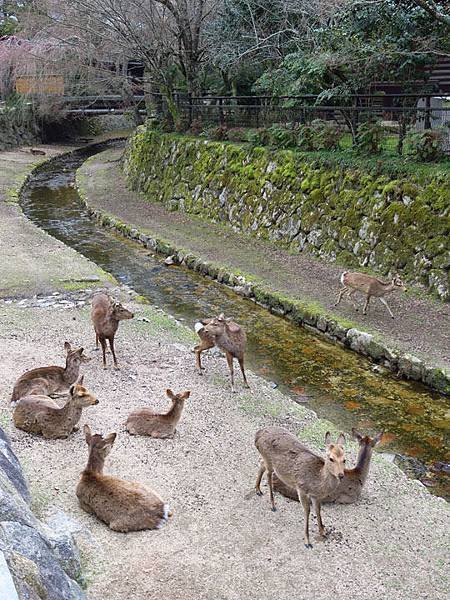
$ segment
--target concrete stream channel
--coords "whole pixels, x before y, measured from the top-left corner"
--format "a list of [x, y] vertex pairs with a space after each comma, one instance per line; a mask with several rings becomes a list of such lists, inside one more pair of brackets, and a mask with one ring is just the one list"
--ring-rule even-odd
[[23, 188], [20, 201], [23, 212], [38, 226], [82, 254], [167, 313], [191, 326], [197, 319], [223, 312], [235, 318], [248, 333], [247, 363], [252, 370], [267, 379], [298, 403], [302, 403], [348, 432], [353, 425], [364, 432], [383, 429], [385, 433], [383, 450], [395, 456], [395, 461], [412, 476], [418, 478], [435, 494], [450, 498], [447, 445], [450, 400], [416, 383], [401, 381], [356, 354], [323, 339], [258, 306], [252, 301], [237, 295], [229, 288], [181, 266], [165, 266], [164, 259], [135, 242], [124, 238], [102, 227], [90, 218], [74, 187], [75, 171], [88, 157], [108, 147], [96, 145], [52, 160], [38, 167]]

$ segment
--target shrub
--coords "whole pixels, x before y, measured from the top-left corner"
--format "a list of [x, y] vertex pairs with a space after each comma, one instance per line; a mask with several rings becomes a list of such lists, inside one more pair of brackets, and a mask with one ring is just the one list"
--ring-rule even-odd
[[409, 146], [409, 150], [408, 154], [417, 160], [427, 162], [438, 161], [444, 157], [444, 153], [443, 144], [445, 131], [442, 129], [427, 129], [419, 132], [412, 133], [408, 136], [407, 141]]
[[368, 120], [359, 126], [356, 138], [356, 147], [359, 152], [366, 154], [378, 154], [381, 149], [381, 145], [383, 138], [383, 128], [380, 121], [372, 120]]
[[301, 124], [297, 129], [297, 144], [298, 148], [304, 151], [310, 151], [314, 150], [314, 130], [310, 124]]
[[266, 130], [269, 136], [269, 144], [278, 148], [293, 148], [296, 144], [296, 136], [294, 131], [278, 124], [274, 124]]
[[193, 119], [190, 124], [188, 131], [191, 135], [199, 136], [202, 131], [203, 131], [204, 127], [204, 126], [200, 119]]
[[213, 127], [207, 130], [208, 137], [212, 140], [217, 141], [224, 141], [228, 139], [227, 135], [228, 131], [227, 127], [223, 125], [218, 125], [220, 126]]
[[237, 142], [247, 141], [247, 135], [246, 137], [247, 132], [244, 128], [234, 127], [236, 128], [232, 128], [228, 129], [227, 136], [228, 141]]
[[312, 145], [315, 150], [333, 150], [339, 148], [339, 142], [342, 134], [341, 130], [335, 122], [318, 119], [312, 121], [311, 125], [312, 133]]

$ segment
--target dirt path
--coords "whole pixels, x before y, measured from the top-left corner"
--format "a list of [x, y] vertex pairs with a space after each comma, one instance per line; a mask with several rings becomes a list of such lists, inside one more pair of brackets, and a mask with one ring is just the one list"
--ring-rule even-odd
[[381, 335], [390, 346], [412, 354], [439, 367], [450, 368], [450, 305], [420, 297], [410, 292], [404, 295], [394, 294], [389, 297], [389, 303], [396, 317], [394, 322], [380, 303], [372, 302], [368, 316], [357, 313], [345, 299], [337, 308], [333, 306], [343, 268], [337, 265], [324, 262], [305, 253], [294, 255], [277, 248], [272, 244], [233, 232], [230, 228], [222, 227], [180, 212], [169, 212], [161, 204], [147, 202], [143, 196], [128, 190], [117, 160], [122, 150], [109, 150], [90, 159], [81, 169], [90, 204], [118, 216], [121, 220], [136, 225], [139, 229], [168, 240], [204, 259], [226, 265], [234, 272], [241, 271], [255, 275], [271, 288], [288, 295], [319, 304], [329, 314], [335, 314], [350, 320], [361, 330]]
[[[101, 549], [99, 556], [89, 555], [84, 559], [90, 575], [89, 597], [93, 600], [135, 598], [140, 599], [193, 600], [219, 598], [224, 600], [290, 598], [331, 598], [338, 594], [357, 599], [376, 593], [392, 598], [446, 598], [444, 572], [446, 533], [450, 524], [446, 502], [431, 496], [419, 483], [407, 479], [396, 466], [377, 456], [365, 496], [356, 506], [325, 506], [324, 523], [332, 528], [327, 543], [316, 542], [312, 552], [304, 548], [302, 540], [302, 513], [299, 505], [279, 497], [277, 514], [270, 511], [267, 495], [259, 499], [252, 491], [259, 458], [253, 444], [254, 432], [263, 425], [276, 423], [287, 427], [311, 444], [321, 447], [327, 423], [315, 419], [314, 414], [289, 402], [260, 379], [250, 374], [251, 392], [229, 393], [225, 359], [208, 357], [203, 379], [195, 374], [193, 357], [188, 348], [192, 334], [158, 311], [141, 305], [131, 305], [138, 318], [121, 326], [117, 342], [122, 371], [103, 371], [99, 355], [91, 351], [94, 360], [85, 369], [87, 385], [97, 394], [99, 405], [86, 410], [80, 423], [88, 422], [95, 432], [119, 431], [117, 442], [107, 462], [107, 472], [154, 486], [174, 509], [174, 517], [162, 531], [116, 534], [79, 509], [74, 491], [88, 452], [80, 431], [67, 440], [45, 441], [8, 427], [10, 435], [30, 481], [36, 507], [43, 513], [52, 505], [60, 506], [89, 529]], [[0, 359], [3, 375], [0, 386], [4, 424], [8, 418], [7, 399], [17, 373], [42, 363], [61, 362], [64, 339], [92, 348], [93, 338], [87, 308], [35, 308], [0, 304]], [[166, 441], [129, 437], [121, 424], [131, 409], [147, 405], [163, 408], [168, 404], [163, 391], [169, 386], [178, 391], [189, 388], [192, 392], [175, 439]], [[312, 525], [315, 538], [317, 525], [314, 518]]]
[[[252, 491], [259, 458], [253, 444], [255, 430], [266, 424], [280, 424], [299, 434], [302, 440], [320, 449], [329, 423], [317, 419], [312, 412], [294, 404], [250, 372], [251, 390], [230, 394], [224, 358], [211, 356], [205, 358], [206, 376], [197, 377], [190, 348], [194, 334], [156, 308], [128, 301], [137, 318], [122, 325], [116, 342], [121, 371], [102, 370], [100, 357], [92, 349], [94, 341], [87, 304], [92, 289], [50, 296], [38, 306], [25, 281], [17, 294], [25, 300], [0, 300], [0, 422], [10, 436], [30, 482], [36, 510], [42, 515], [60, 506], [89, 529], [98, 549], [83, 556], [90, 600], [156, 599], [175, 600], [253, 600], [335, 598], [337, 594], [357, 600], [376, 594], [395, 600], [414, 598], [440, 600], [447, 597], [446, 543], [450, 520], [446, 501], [430, 495], [426, 489], [379, 455], [375, 457], [369, 483], [361, 501], [353, 506], [326, 506], [323, 511], [324, 523], [330, 527], [330, 538], [324, 543], [316, 542], [313, 551], [304, 548], [301, 536], [303, 517], [298, 505], [278, 497], [278, 512], [271, 513], [267, 496], [258, 499]], [[98, 396], [99, 404], [86, 410], [80, 423], [88, 422], [95, 431], [120, 433], [106, 466], [106, 472], [152, 485], [174, 509], [173, 519], [159, 532], [115, 533], [79, 508], [74, 491], [88, 450], [80, 431], [66, 440], [47, 441], [14, 429], [11, 423], [10, 393], [15, 380], [21, 372], [39, 365], [63, 362], [63, 341], [84, 345], [93, 359], [85, 368], [86, 384]], [[174, 441], [128, 437], [121, 425], [131, 409], [148, 404], [161, 409], [168, 404], [163, 392], [167, 388], [192, 390]], [[37, 252], [31, 259], [41, 276], [43, 288], [53, 290], [52, 270], [40, 266], [46, 255]], [[48, 246], [63, 264], [68, 250], [46, 235]], [[93, 265], [76, 253], [71, 268], [83, 270]], [[37, 245], [42, 238], [40, 230], [30, 226], [27, 242]], [[6, 239], [0, 236], [0, 256], [4, 256]], [[17, 258], [21, 265], [26, 249], [21, 248]], [[348, 444], [352, 463], [356, 448]], [[125, 292], [116, 291], [117, 296], [127, 299]], [[318, 529], [313, 518], [314, 537]]]

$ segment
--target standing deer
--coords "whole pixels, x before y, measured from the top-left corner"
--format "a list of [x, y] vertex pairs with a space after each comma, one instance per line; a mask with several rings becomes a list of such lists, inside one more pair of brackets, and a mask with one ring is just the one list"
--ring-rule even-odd
[[244, 355], [246, 343], [246, 335], [242, 328], [230, 318], [226, 318], [222, 312], [218, 317], [210, 319], [206, 319], [195, 324], [195, 329], [202, 342], [193, 348], [196, 355], [196, 363], [199, 375], [202, 375], [201, 354], [204, 351], [215, 346], [225, 352], [228, 365], [231, 377], [231, 386], [232, 392], [236, 391], [234, 385], [234, 371], [233, 358], [238, 360], [243, 377], [245, 387], [249, 389], [244, 367]]
[[169, 411], [164, 414], [157, 414], [151, 408], [146, 407], [133, 411], [128, 417], [125, 425], [127, 430], [131, 434], [144, 435], [156, 438], [173, 438], [184, 407], [184, 402], [190, 395], [190, 391], [185, 391], [175, 395], [172, 390], [167, 389], [166, 394], [172, 401], [172, 405]]
[[93, 514], [115, 531], [124, 532], [161, 528], [171, 514], [169, 508], [154, 491], [139, 483], [126, 481], [102, 473], [106, 456], [110, 453], [116, 437], [116, 433], [112, 433], [104, 437], [99, 434], [92, 435], [89, 425], [84, 425], [83, 429], [86, 441], [89, 447], [89, 456], [87, 465], [82, 473], [76, 492], [81, 508], [87, 512]]
[[[386, 307], [391, 317], [395, 318], [384, 297], [396, 289], [400, 289], [407, 292], [407, 289], [398, 275], [395, 275], [391, 282], [384, 282], [367, 274], [351, 272], [343, 272], [340, 279], [343, 286], [339, 293], [335, 306], [339, 304], [343, 296], [347, 294], [350, 300], [353, 302], [353, 296], [356, 291], [366, 295], [366, 299], [362, 313], [366, 316], [369, 303], [372, 297], [379, 298], [380, 302]], [[356, 310], [358, 311], [358, 307], [353, 303]]]
[[66, 394], [71, 385], [78, 379], [81, 363], [88, 363], [91, 359], [85, 355], [84, 348], [72, 349], [70, 342], [65, 342], [64, 346], [66, 353], [66, 364], [64, 368], [59, 366], [40, 367], [26, 372], [17, 380], [14, 386], [11, 398], [12, 403], [18, 400], [22, 397], [34, 394], [49, 396], [54, 395]]
[[[322, 500], [322, 503], [336, 502], [346, 504], [358, 501], [368, 476], [373, 449], [382, 439], [383, 432], [378, 433], [372, 438], [368, 436], [363, 436], [353, 428], [352, 434], [359, 444], [359, 450], [356, 465], [353, 469], [344, 469], [344, 477], [339, 483], [335, 490]], [[296, 489], [287, 485], [274, 473], [273, 476], [273, 486], [274, 490], [279, 492], [283, 495], [297, 501], [299, 500]]]
[[71, 386], [69, 392], [69, 398], [62, 408], [53, 400], [44, 395], [31, 395], [20, 398], [13, 413], [13, 419], [16, 427], [31, 433], [42, 434], [44, 438], [49, 439], [67, 438], [72, 432], [78, 430], [77, 424], [81, 417], [82, 409], [89, 406], [98, 404], [98, 400], [83, 385], [83, 375], [75, 384]]
[[280, 427], [268, 427], [257, 431], [255, 438], [255, 444], [262, 457], [262, 462], [258, 473], [255, 487], [258, 495], [262, 495], [260, 487], [262, 477], [266, 471], [270, 494], [272, 510], [276, 512], [273, 490], [273, 476], [274, 472], [288, 487], [296, 489], [298, 497], [302, 503], [305, 517], [304, 540], [306, 548], [312, 548], [309, 536], [309, 520], [311, 500], [313, 501], [317, 517], [320, 536], [325, 537], [325, 529], [321, 517], [321, 504], [337, 487], [344, 476], [344, 467], [345, 461], [343, 445], [346, 437], [341, 433], [334, 445], [331, 441], [331, 437], [328, 431], [325, 436], [326, 450], [325, 460], [305, 446], [290, 432]]
[[106, 293], [99, 293], [94, 296], [92, 300], [91, 316], [96, 336], [96, 350], [99, 346], [99, 340], [102, 347], [103, 359], [103, 368], [106, 369], [106, 340], [109, 340], [109, 344], [113, 358], [115, 368], [119, 370], [114, 348], [114, 338], [119, 325], [119, 321], [130, 319], [134, 317], [133, 313], [128, 310], [119, 303], [114, 301]]

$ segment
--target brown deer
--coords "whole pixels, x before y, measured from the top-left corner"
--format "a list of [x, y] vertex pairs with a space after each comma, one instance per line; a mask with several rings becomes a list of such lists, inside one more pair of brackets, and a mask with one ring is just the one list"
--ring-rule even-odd
[[[364, 436], [358, 432], [353, 427], [352, 434], [359, 444], [359, 450], [355, 467], [351, 469], [344, 469], [344, 477], [339, 483], [335, 490], [322, 500], [322, 503], [327, 503], [334, 502], [346, 504], [358, 501], [368, 476], [373, 449], [382, 439], [383, 432], [378, 433], [372, 438], [368, 436]], [[274, 490], [291, 499], [298, 501], [298, 494], [296, 489], [287, 485], [274, 473], [273, 476], [273, 486]]]
[[334, 445], [331, 441], [331, 437], [328, 431], [325, 436], [326, 450], [326, 455], [325, 459], [311, 451], [299, 441], [297, 437], [281, 427], [268, 427], [257, 431], [255, 438], [255, 444], [262, 457], [262, 459], [255, 486], [258, 495], [262, 495], [260, 487], [262, 477], [266, 471], [270, 494], [272, 510], [276, 510], [273, 492], [273, 477], [274, 473], [288, 486], [297, 490], [298, 497], [303, 505], [305, 517], [304, 540], [306, 548], [312, 548], [309, 536], [309, 520], [311, 500], [314, 504], [321, 538], [326, 536], [325, 529], [321, 516], [321, 502], [335, 490], [344, 476], [344, 467], [345, 461], [343, 445], [346, 437], [341, 433]]
[[172, 405], [169, 411], [164, 414], [157, 414], [150, 408], [146, 407], [133, 411], [128, 417], [125, 425], [127, 430], [131, 434], [150, 436], [156, 438], [173, 438], [184, 407], [184, 402], [190, 395], [190, 391], [185, 391], [175, 395], [172, 390], [167, 389], [166, 394], [172, 401]]
[[54, 395], [67, 394], [70, 386], [78, 379], [81, 363], [88, 363], [91, 359], [85, 355], [84, 348], [72, 349], [70, 342], [65, 342], [64, 346], [66, 353], [66, 364], [64, 368], [59, 366], [40, 367], [26, 372], [15, 383], [11, 398], [12, 403], [18, 400], [22, 397], [36, 394], [48, 396]]
[[96, 350], [99, 346], [99, 340], [102, 347], [103, 359], [103, 366], [106, 370], [106, 340], [109, 340], [109, 344], [113, 358], [115, 368], [119, 370], [114, 348], [114, 338], [119, 325], [119, 321], [130, 319], [134, 317], [133, 313], [128, 310], [119, 303], [114, 301], [106, 293], [99, 293], [94, 296], [92, 300], [91, 316], [96, 336]]
[[376, 278], [366, 274], [353, 272], [344, 272], [341, 276], [340, 280], [343, 286], [339, 293], [335, 306], [339, 304], [343, 296], [347, 294], [350, 300], [352, 301], [356, 311], [358, 311], [358, 307], [353, 303], [353, 296], [356, 291], [366, 295], [366, 300], [363, 309], [363, 314], [366, 315], [369, 302], [372, 297], [379, 298], [380, 302], [386, 307], [391, 317], [395, 318], [384, 297], [396, 289], [400, 289], [406, 293], [407, 289], [398, 275], [395, 275], [391, 282], [384, 282]]
[[98, 404], [98, 400], [83, 385], [83, 377], [80, 377], [77, 383], [71, 386], [69, 392], [69, 398], [62, 408], [53, 400], [46, 396], [40, 395], [33, 395], [22, 397], [18, 402], [13, 413], [13, 419], [16, 427], [30, 433], [41, 434], [47, 439], [67, 438], [72, 431], [78, 430], [77, 424], [81, 417], [82, 409], [89, 406]]
[[249, 389], [244, 367], [244, 355], [246, 343], [246, 335], [242, 328], [230, 318], [226, 318], [222, 312], [218, 317], [210, 319], [206, 319], [195, 324], [195, 329], [202, 342], [193, 348], [196, 355], [196, 363], [199, 375], [202, 375], [201, 354], [204, 351], [215, 346], [225, 352], [231, 377], [231, 385], [232, 393], [236, 391], [234, 385], [234, 373], [233, 358], [238, 360], [244, 380], [244, 386]]
[[104, 522], [113, 530], [121, 532], [136, 531], [146, 529], [160, 529], [171, 515], [168, 507], [154, 491], [139, 483], [125, 481], [108, 475], [103, 474], [104, 460], [110, 452], [116, 438], [116, 433], [112, 433], [104, 437], [99, 434], [92, 435], [89, 425], [84, 425], [83, 429], [86, 441], [89, 447], [89, 456], [87, 465], [82, 473], [76, 492], [81, 508]]

